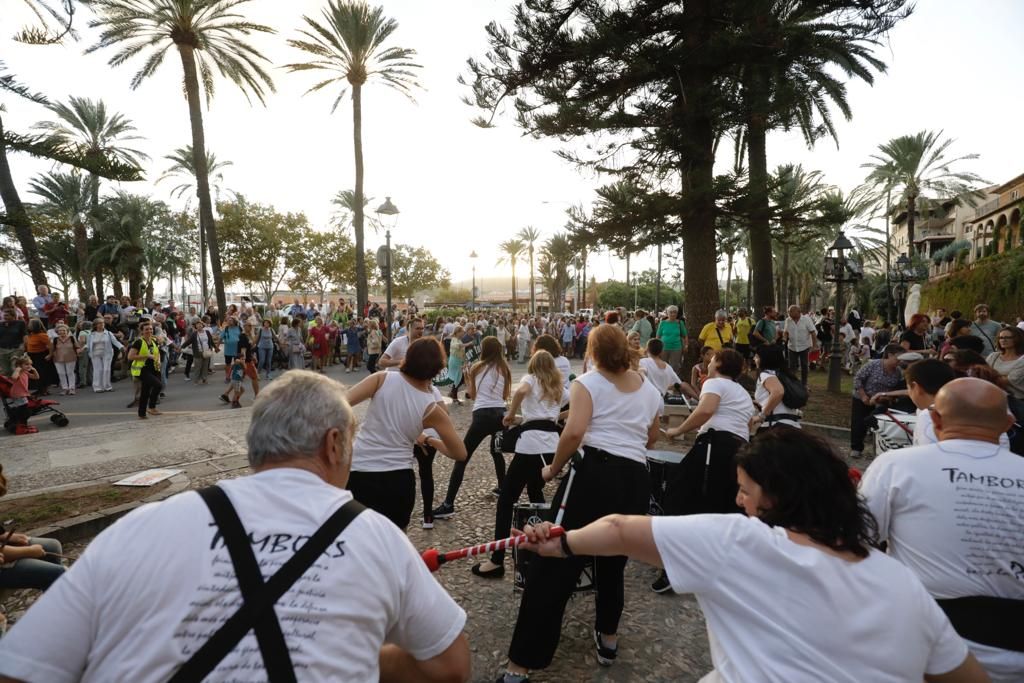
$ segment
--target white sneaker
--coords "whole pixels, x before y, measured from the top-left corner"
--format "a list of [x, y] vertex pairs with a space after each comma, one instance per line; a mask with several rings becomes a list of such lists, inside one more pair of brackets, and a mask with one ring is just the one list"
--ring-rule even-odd
[[425, 529], [433, 529], [434, 527], [433, 521], [423, 520], [422, 524], [422, 528]]

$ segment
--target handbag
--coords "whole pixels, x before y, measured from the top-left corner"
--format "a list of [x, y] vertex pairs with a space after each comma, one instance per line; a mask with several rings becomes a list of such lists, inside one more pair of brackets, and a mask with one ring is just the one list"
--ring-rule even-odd
[[724, 342], [722, 335], [720, 330], [716, 327], [715, 330], [720, 342], [720, 345], [723, 349], [727, 348], [731, 349], [734, 345], [732, 341], [728, 342], [729, 343]]

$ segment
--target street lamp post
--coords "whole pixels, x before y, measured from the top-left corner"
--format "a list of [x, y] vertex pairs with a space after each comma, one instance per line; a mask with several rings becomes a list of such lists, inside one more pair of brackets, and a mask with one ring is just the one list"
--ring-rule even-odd
[[391, 230], [397, 223], [397, 219], [400, 212], [392, 202], [390, 197], [386, 197], [386, 201], [376, 209], [379, 221], [385, 226], [386, 232], [385, 262], [380, 266], [384, 273], [386, 282], [386, 335], [390, 340], [392, 319], [392, 273]]
[[[826, 255], [824, 267], [824, 280], [836, 283], [836, 307], [837, 315], [841, 316], [844, 310], [843, 295], [843, 284], [848, 283], [854, 283], [863, 277], [863, 271], [857, 262], [847, 258], [844, 252], [853, 249], [854, 245], [843, 235], [841, 231], [827, 253], [835, 252], [835, 256]], [[839, 333], [834, 333], [833, 338], [833, 344], [829, 367], [828, 390], [833, 393], [841, 393], [842, 359], [842, 348], [839, 338]]]
[[469, 256], [472, 260], [472, 288], [471, 292], [472, 300], [472, 309], [475, 313], [477, 306], [476, 300], [477, 298], [477, 292], [475, 276], [475, 261], [478, 257], [478, 256], [474, 249]]
[[897, 309], [896, 322], [897, 330], [901, 330], [905, 328], [906, 323], [905, 316], [905, 311], [907, 288], [908, 283], [912, 280], [913, 275], [912, 270], [912, 263], [906, 254], [901, 254], [896, 262], [896, 268], [888, 274], [889, 280], [894, 283], [894, 296], [896, 300]]

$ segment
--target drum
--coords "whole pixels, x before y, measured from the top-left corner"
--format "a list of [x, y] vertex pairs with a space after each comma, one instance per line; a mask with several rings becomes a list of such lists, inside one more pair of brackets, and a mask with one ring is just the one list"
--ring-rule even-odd
[[651, 496], [649, 510], [649, 515], [662, 515], [664, 511], [664, 505], [665, 493], [674, 468], [679, 466], [685, 454], [676, 451], [658, 450], [649, 450], [647, 454], [647, 461], [650, 479]]
[[876, 456], [888, 450], [898, 449], [911, 446], [913, 441], [913, 434], [916, 423], [916, 414], [891, 410], [887, 413], [874, 414], [875, 424], [874, 432], [875, 440]]
[[[554, 521], [550, 503], [516, 503], [513, 508], [513, 526], [518, 529], [522, 529], [526, 525], [534, 525], [544, 521]], [[513, 591], [521, 591], [525, 588], [527, 571], [531, 561], [536, 555], [532, 552], [524, 550], [514, 546], [511, 551], [514, 571]], [[586, 564], [575, 589], [573, 593], [594, 591], [594, 567], [592, 558], [587, 558]]]

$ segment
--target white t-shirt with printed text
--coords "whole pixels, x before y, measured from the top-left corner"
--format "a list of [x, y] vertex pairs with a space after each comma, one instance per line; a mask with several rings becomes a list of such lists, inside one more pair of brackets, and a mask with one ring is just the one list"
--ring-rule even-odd
[[[941, 599], [974, 596], [991, 596], [1024, 600], [1024, 459], [1002, 446], [981, 441], [953, 439], [886, 452], [868, 466], [859, 488], [878, 524], [880, 539], [889, 541], [889, 554], [911, 568], [934, 597]], [[1007, 651], [968, 642], [970, 648], [995, 681], [1024, 681], [1024, 653]]]
[[[0, 674], [31, 682], [142, 683], [165, 681], [207, 640], [207, 634], [237, 611], [240, 596], [229, 556], [203, 500], [194, 492], [185, 492], [160, 503], [136, 509], [97, 536], [72, 568], [52, 585], [0, 643]], [[299, 681], [365, 681], [379, 678], [379, 649], [385, 641], [399, 645], [421, 661], [442, 654], [462, 632], [467, 616], [431, 575], [406, 536], [382, 515], [365, 509], [275, 605]], [[265, 579], [269, 578], [336, 509], [353, 498], [349, 492], [329, 485], [310, 472], [294, 468], [279, 468], [218, 483], [227, 493], [249, 535]], [[267, 677], [254, 633], [250, 631], [212, 673], [209, 680], [265, 681]]]
[[784, 529], [770, 527], [757, 519], [734, 515], [704, 515], [652, 517], [653, 538], [674, 591], [694, 594], [706, 620], [714, 669], [701, 683], [903, 683], [922, 680], [925, 673], [942, 674], [957, 668], [967, 656], [966, 646], [911, 570], [876, 550], [860, 562], [852, 562], [790, 540]]

